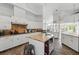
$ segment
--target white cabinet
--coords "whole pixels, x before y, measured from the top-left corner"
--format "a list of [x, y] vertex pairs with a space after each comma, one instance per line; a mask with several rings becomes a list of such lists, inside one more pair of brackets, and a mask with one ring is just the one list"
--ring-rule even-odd
[[12, 37], [13, 46], [15, 46], [19, 45], [19, 39], [17, 35]]
[[21, 23], [22, 24], [26, 23], [25, 19], [26, 21], [26, 14], [24, 9], [14, 6], [14, 14], [12, 22], [17, 23]]
[[29, 41], [28, 36], [27, 38], [25, 34], [21, 35], [18, 35], [18, 38], [19, 44], [27, 43]]
[[12, 46], [11, 37], [3, 37], [1, 38], [0, 39], [0, 51], [3, 51], [11, 47]]
[[66, 45], [70, 47], [71, 47], [72, 42], [71, 37], [69, 37], [66, 35], [62, 35], [62, 42]]
[[79, 38], [75, 36], [64, 34], [60, 35], [62, 36], [61, 39], [62, 43], [66, 45], [76, 51], [79, 52], [79, 47], [78, 42], [79, 44]]
[[79, 53], [79, 43], [78, 45], [79, 41], [79, 38], [75, 37], [76, 38], [72, 37], [71, 40], [72, 38], [73, 45], [72, 45], [74, 50], [78, 51]]
[[0, 6], [0, 15], [11, 16], [13, 16], [13, 5], [12, 5], [8, 3], [1, 3]]
[[27, 37], [23, 34], [21, 35], [12, 36], [13, 46], [17, 46], [28, 42], [29, 41]]
[[29, 40], [28, 36], [27, 38], [25, 34], [21, 35], [19, 35], [9, 36], [1, 37], [0, 40], [0, 52], [5, 50], [8, 49], [12, 48], [17, 46], [28, 42]]
[[11, 29], [11, 18], [6, 16], [1, 16], [0, 14], [0, 30]]
[[33, 44], [35, 48], [35, 51], [36, 55], [44, 55], [44, 43], [30, 38], [29, 40], [29, 44]]
[[14, 6], [14, 16], [16, 17], [25, 18], [26, 14], [24, 9]]

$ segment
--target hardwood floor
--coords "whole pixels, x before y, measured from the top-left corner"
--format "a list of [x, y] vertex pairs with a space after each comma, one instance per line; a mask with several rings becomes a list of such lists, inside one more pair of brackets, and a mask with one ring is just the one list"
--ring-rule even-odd
[[59, 40], [57, 39], [55, 39], [55, 48], [53, 52], [52, 51], [52, 55], [79, 55], [79, 53], [76, 52], [72, 50], [72, 49], [67, 47], [67, 46], [61, 44]]

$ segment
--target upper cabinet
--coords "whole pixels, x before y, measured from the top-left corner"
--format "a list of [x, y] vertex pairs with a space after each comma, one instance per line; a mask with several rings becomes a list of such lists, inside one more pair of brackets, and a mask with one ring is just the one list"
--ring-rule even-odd
[[17, 23], [25, 23], [25, 19], [26, 13], [25, 15], [25, 10], [22, 9], [18, 7], [14, 6], [14, 14], [12, 18], [13, 19], [12, 22]]
[[[13, 4], [7, 3], [4, 3], [0, 4], [0, 30], [5, 29], [11, 29], [11, 22], [18, 24], [28, 24], [28, 28], [32, 29], [37, 28], [42, 28], [43, 24], [42, 23], [42, 19], [41, 21], [42, 17], [43, 16], [40, 16], [32, 11], [36, 10], [34, 11], [36, 11], [37, 8], [31, 11], [30, 7], [32, 7], [32, 5], [28, 7], [30, 8], [25, 8], [27, 7], [26, 4]], [[35, 6], [34, 4], [33, 8]]]
[[11, 16], [13, 16], [13, 5], [6, 3], [0, 3], [0, 15]]
[[[28, 26], [28, 30], [29, 29], [42, 28], [42, 26], [43, 26], [41, 21], [39, 20], [43, 18], [41, 17], [39, 17], [28, 11], [18, 6], [14, 6], [14, 14], [12, 22], [22, 24], [28, 24], [27, 28]], [[40, 25], [40, 23], [41, 23], [41, 24]]]
[[11, 18], [6, 16], [1, 16], [0, 14], [0, 30], [7, 30], [11, 29]]
[[7, 30], [11, 29], [11, 16], [13, 16], [13, 6], [10, 4], [6, 3], [2, 3], [1, 5], [0, 3], [0, 30]]
[[20, 18], [25, 18], [26, 14], [25, 15], [25, 10], [18, 7], [14, 6], [14, 16]]

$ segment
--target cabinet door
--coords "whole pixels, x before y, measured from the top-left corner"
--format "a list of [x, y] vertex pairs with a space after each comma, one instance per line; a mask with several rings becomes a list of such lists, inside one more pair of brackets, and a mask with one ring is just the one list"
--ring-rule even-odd
[[14, 6], [14, 16], [16, 17], [25, 18], [26, 16], [25, 10], [18, 7]]
[[15, 46], [23, 44], [28, 42], [28, 38], [25, 37], [25, 35], [15, 35], [17, 36], [13, 36], [13, 46]]
[[20, 23], [24, 24], [26, 21], [26, 15], [25, 10], [18, 7], [14, 6], [14, 18], [13, 16], [14, 21], [11, 21], [15, 23]]
[[78, 37], [72, 37], [73, 41], [73, 46], [72, 47], [75, 51], [79, 52], [79, 51], [78, 48], [79, 50], [78, 43], [78, 39], [79, 41]]
[[22, 34], [24, 35], [19, 35], [18, 40], [19, 40], [19, 44], [23, 44], [28, 42], [29, 39], [25, 36], [27, 35]]
[[6, 49], [12, 48], [13, 46], [13, 41], [11, 36], [8, 37], [8, 36], [4, 39], [6, 40], [6, 44], [4, 45], [6, 45]]
[[3, 37], [5, 38], [0, 38], [0, 51], [3, 51], [7, 49], [11, 48], [12, 45], [10, 37]]
[[65, 34], [60, 35], [62, 36], [61, 40], [63, 44], [67, 44], [68, 40], [67, 42], [68, 36], [67, 38]]
[[26, 43], [29, 42], [29, 38], [25, 35], [27, 34], [23, 35], [22, 36], [22, 43]]
[[78, 37], [74, 36], [70, 36], [69, 34], [68, 39], [69, 37], [67, 45], [71, 48], [76, 51], [78, 51]]
[[70, 35], [63, 34], [62, 37], [62, 43], [68, 46], [68, 47], [72, 47], [72, 40]]
[[34, 45], [35, 49], [36, 56], [37, 55], [44, 55], [44, 43], [33, 39], [29, 38], [29, 44], [30, 44]]
[[6, 45], [7, 46], [5, 38], [0, 38], [0, 52], [6, 49]]
[[15, 36], [13, 36], [12, 40], [13, 38], [12, 42], [13, 40], [13, 46], [17, 46], [19, 44], [19, 40], [17, 35]]
[[69, 47], [76, 51], [78, 51], [79, 47], [78, 46], [78, 37], [69, 35], [62, 35], [62, 43], [63, 43]]
[[71, 48], [72, 48], [72, 40], [70, 35], [66, 35], [65, 40], [66, 38], [66, 45]]
[[13, 9], [14, 11], [13, 7], [15, 7], [11, 4], [5, 3], [1, 3], [0, 6], [0, 14], [3, 15], [9, 16], [13, 16]]
[[11, 18], [7, 16], [1, 16], [0, 14], [0, 28], [1, 30], [6, 29], [11, 29]]
[[65, 39], [64, 41], [64, 37], [62, 33], [61, 36], [61, 42], [64, 43]]

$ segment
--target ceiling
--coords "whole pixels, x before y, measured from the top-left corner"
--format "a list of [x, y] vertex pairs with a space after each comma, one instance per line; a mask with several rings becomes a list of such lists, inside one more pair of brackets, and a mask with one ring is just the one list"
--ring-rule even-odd
[[48, 14], [54, 13], [57, 9], [59, 12], [67, 12], [68, 13], [73, 11], [74, 9], [73, 5], [75, 4], [69, 3], [48, 3], [43, 6], [46, 6], [47, 11], [48, 9]]
[[71, 15], [74, 11], [75, 10], [79, 10], [79, 4], [77, 3], [21, 3], [20, 6], [24, 6], [24, 8], [29, 10], [33, 13], [38, 16], [42, 16], [47, 18], [48, 17], [51, 15], [52, 15], [57, 12], [59, 13], [56, 13], [62, 16], [60, 17], [67, 16]]
[[[76, 9], [76, 11], [79, 11], [79, 4], [78, 3], [46, 3], [46, 4], [43, 4], [43, 6], [45, 10], [44, 11], [46, 12], [43, 13], [43, 16], [47, 18], [47, 17], [50, 17], [51, 15], [54, 16], [54, 15], [56, 16], [55, 18], [56, 18], [56, 19], [54, 19], [54, 21], [59, 21], [57, 20], [58, 17], [57, 17], [57, 15], [61, 16], [63, 18], [63, 17], [67, 17], [73, 15]], [[48, 21], [48, 18], [47, 21]], [[56, 14], [56, 15], [55, 14]], [[49, 20], [50, 21], [50, 20]]]
[[[43, 15], [43, 10], [45, 6], [47, 11], [48, 9], [47, 13], [48, 11], [48, 14], [50, 14], [56, 11], [57, 9], [59, 12], [63, 12], [70, 13], [74, 11], [72, 10], [79, 9], [79, 4], [78, 3], [74, 4], [76, 3], [17, 3], [18, 5], [23, 6], [24, 6], [24, 8], [31, 10], [34, 14], [39, 15]], [[75, 4], [75, 8], [74, 6]]]

